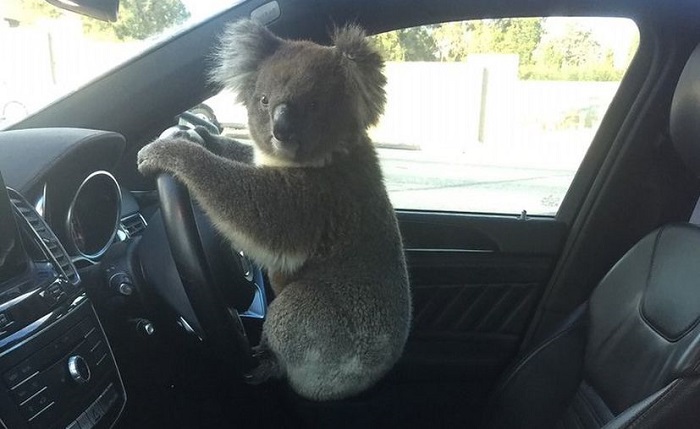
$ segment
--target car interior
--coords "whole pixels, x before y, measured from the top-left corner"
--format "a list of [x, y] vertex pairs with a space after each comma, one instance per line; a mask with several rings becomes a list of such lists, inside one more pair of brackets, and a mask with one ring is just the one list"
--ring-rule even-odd
[[[215, 428], [224, 427], [329, 428], [695, 428], [700, 420], [700, 228], [697, 224], [700, 188], [700, 4], [690, 0], [615, 0], [582, 2], [574, 0], [470, 0], [235, 0], [223, 11], [161, 41], [148, 50], [27, 117], [0, 130], [0, 190], [0, 242], [0, 428]], [[267, 305], [275, 299], [265, 272], [227, 244], [183, 186], [170, 176], [145, 177], [137, 171], [137, 151], [183, 120], [194, 126], [208, 123], [186, 112], [220, 91], [207, 82], [212, 52], [227, 22], [253, 17], [281, 37], [329, 44], [333, 25], [355, 22], [372, 35], [418, 26], [474, 19], [553, 17], [628, 17], [639, 29], [639, 44], [560, 205], [553, 215], [397, 209], [412, 290], [413, 316], [409, 339], [397, 365], [373, 388], [349, 399], [315, 402], [299, 397], [281, 379], [251, 386], [242, 377], [256, 364], [251, 348], [259, 343]], [[455, 100], [443, 94], [444, 104]]]

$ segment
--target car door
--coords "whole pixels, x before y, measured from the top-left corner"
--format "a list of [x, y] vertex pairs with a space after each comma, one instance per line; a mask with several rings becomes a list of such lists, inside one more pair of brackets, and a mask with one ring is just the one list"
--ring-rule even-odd
[[[399, 382], [448, 383], [482, 397], [520, 348], [560, 256], [582, 197], [581, 183], [597, 166], [589, 162], [580, 168], [638, 46], [638, 27], [629, 19], [538, 17], [461, 21], [406, 28], [373, 36], [386, 60], [388, 106], [380, 124], [370, 131], [382, 162], [387, 188], [395, 206], [403, 236], [413, 293], [413, 327], [403, 358], [392, 377]], [[576, 190], [568, 192], [577, 176]]]

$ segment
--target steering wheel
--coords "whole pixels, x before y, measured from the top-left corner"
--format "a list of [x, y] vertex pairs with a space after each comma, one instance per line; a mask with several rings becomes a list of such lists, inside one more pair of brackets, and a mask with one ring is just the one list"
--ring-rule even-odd
[[[162, 173], [156, 178], [163, 224], [173, 259], [188, 300], [199, 323], [198, 327], [187, 326], [199, 337], [214, 347], [226, 359], [230, 358], [238, 371], [245, 374], [255, 366], [249, 342], [237, 309], [232, 305], [232, 301], [247, 302], [253, 301], [254, 288], [249, 281], [249, 275], [239, 261], [226, 260], [228, 258], [240, 258], [239, 253], [233, 252], [229, 243], [224, 242], [204, 213], [193, 202], [186, 187], [170, 174]], [[160, 137], [177, 133], [186, 133], [190, 139], [202, 138], [193, 130], [180, 125], [165, 131]]]

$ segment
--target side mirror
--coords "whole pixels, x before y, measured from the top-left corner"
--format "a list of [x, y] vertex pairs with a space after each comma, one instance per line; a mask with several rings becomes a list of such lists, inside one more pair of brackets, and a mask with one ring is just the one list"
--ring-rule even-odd
[[71, 11], [100, 20], [105, 21], [115, 22], [117, 18], [119, 6], [119, 0], [45, 0], [49, 3], [59, 8]]

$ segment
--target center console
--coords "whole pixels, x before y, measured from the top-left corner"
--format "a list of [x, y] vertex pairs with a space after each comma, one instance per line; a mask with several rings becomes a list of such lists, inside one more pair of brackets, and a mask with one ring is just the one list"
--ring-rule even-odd
[[47, 224], [17, 192], [6, 189], [0, 175], [0, 428], [21, 429], [25, 428], [42, 429], [66, 428], [75, 429], [108, 428], [114, 425], [126, 403], [125, 390], [109, 344], [91, 303], [81, 285], [80, 276], [60, 243]]

